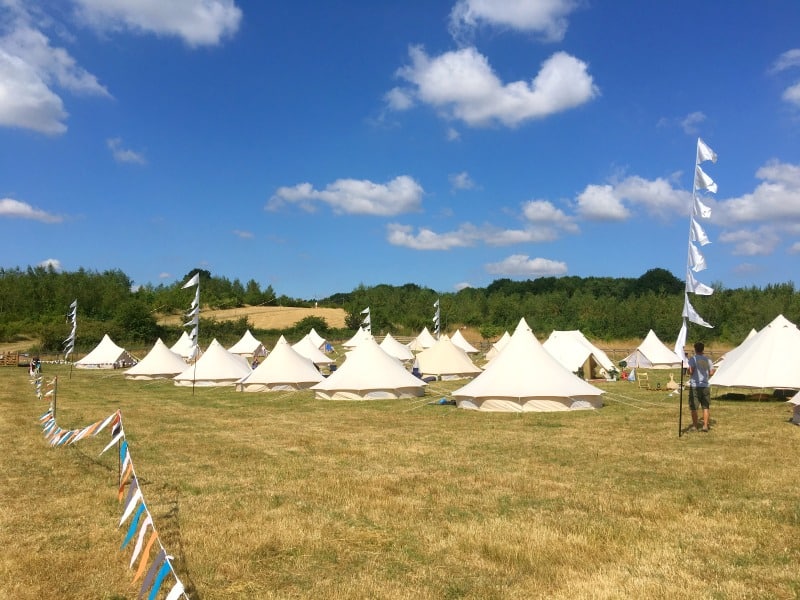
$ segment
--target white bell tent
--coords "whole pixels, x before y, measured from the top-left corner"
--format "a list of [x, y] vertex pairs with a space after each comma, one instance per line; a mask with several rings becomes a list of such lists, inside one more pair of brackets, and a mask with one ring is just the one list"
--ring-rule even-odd
[[494, 412], [564, 411], [582, 409], [593, 409], [601, 407], [603, 391], [577, 377], [548, 353], [534, 335], [523, 317], [504, 348], [486, 367], [484, 372], [452, 394], [460, 408]]
[[135, 364], [136, 362], [132, 355], [112, 341], [108, 334], [105, 334], [96, 347], [84, 357], [74, 363], [75, 367], [81, 369], [111, 369], [125, 367], [129, 367]]
[[232, 346], [227, 350], [232, 353], [247, 357], [263, 357], [267, 355], [268, 351], [262, 342], [255, 338], [248, 328], [241, 338]]
[[236, 387], [237, 391], [252, 392], [289, 391], [305, 389], [325, 379], [312, 361], [301, 355], [281, 336], [273, 349], [259, 366], [237, 383]]
[[139, 380], [150, 380], [167, 378], [171, 378], [187, 369], [187, 362], [178, 354], [170, 350], [163, 341], [159, 338], [145, 357], [134, 366], [126, 371], [124, 375], [126, 379]]
[[605, 353], [589, 341], [580, 330], [559, 331], [555, 329], [543, 344], [544, 348], [565, 367], [572, 373], [580, 372], [584, 380], [595, 379], [606, 379], [614, 367], [613, 363]]
[[455, 345], [447, 335], [443, 335], [430, 347], [420, 352], [416, 357], [418, 368], [423, 377], [434, 376], [443, 380], [453, 380], [473, 377], [481, 372], [481, 368], [474, 364], [464, 350]]
[[379, 345], [386, 353], [402, 361], [409, 361], [414, 359], [414, 355], [410, 348], [397, 340], [389, 333]]
[[389, 355], [371, 338], [363, 340], [355, 349], [347, 353], [346, 358], [342, 365], [327, 378], [312, 387], [317, 399], [342, 400], [394, 399], [424, 396], [425, 382], [408, 372], [399, 360]]
[[215, 338], [206, 351], [195, 363], [190, 365], [182, 372], [172, 379], [177, 386], [189, 386], [206, 387], [234, 385], [252, 371], [247, 359], [239, 355], [230, 353]]
[[682, 360], [674, 351], [670, 349], [660, 340], [652, 329], [651, 329], [640, 345], [629, 355], [624, 360], [628, 368], [664, 369], [677, 368], [681, 367]]
[[778, 315], [773, 321], [738, 347], [730, 352], [709, 381], [712, 386], [755, 388], [763, 389], [774, 388], [800, 389], [800, 371], [797, 367], [800, 362], [800, 329], [782, 315]]

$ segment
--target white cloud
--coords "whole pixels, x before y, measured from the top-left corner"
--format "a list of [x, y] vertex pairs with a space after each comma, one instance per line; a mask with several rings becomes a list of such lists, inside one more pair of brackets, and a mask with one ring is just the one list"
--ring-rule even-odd
[[566, 263], [542, 258], [531, 258], [526, 255], [519, 254], [512, 255], [497, 263], [489, 263], [485, 265], [486, 271], [493, 275], [520, 276], [534, 277], [562, 275], [568, 271]]
[[274, 210], [286, 203], [295, 203], [307, 210], [313, 210], [315, 201], [323, 202], [329, 205], [336, 213], [361, 214], [380, 216], [391, 216], [419, 210], [424, 189], [410, 176], [399, 176], [384, 184], [377, 184], [367, 180], [341, 179], [330, 184], [323, 190], [316, 190], [310, 183], [302, 183], [292, 187], [280, 187], [265, 206], [269, 210]]
[[700, 111], [696, 111], [691, 113], [682, 119], [681, 118], [680, 124], [684, 132], [689, 135], [695, 135], [699, 132], [698, 125], [706, 120], [706, 115]]
[[444, 233], [437, 233], [428, 228], [421, 227], [415, 235], [413, 231], [413, 227], [394, 223], [387, 226], [387, 240], [391, 245], [406, 247], [417, 250], [449, 250], [453, 248], [473, 246], [481, 237], [477, 229], [470, 225], [465, 225], [456, 231]]
[[158, 278], [164, 280], [164, 279], [168, 279], [172, 277], [170, 273], [166, 272], [161, 272], [160, 274], [159, 272]]
[[467, 190], [472, 189], [476, 186], [474, 182], [466, 171], [449, 175], [449, 179], [452, 189], [457, 190]]
[[630, 213], [615, 192], [613, 186], [609, 185], [596, 185], [592, 184], [587, 186], [583, 192], [577, 197], [577, 208], [579, 215], [588, 220], [607, 221], [622, 221], [630, 218]]
[[139, 164], [143, 165], [147, 162], [143, 154], [134, 151], [123, 147], [123, 143], [121, 138], [117, 137], [118, 138], [111, 138], [107, 140], [107, 146], [111, 151], [114, 158], [117, 162], [124, 163]]
[[9, 198], [2, 198], [0, 201], [0, 217], [31, 219], [45, 223], [58, 223], [64, 220], [62, 217], [33, 207], [30, 204]]
[[637, 205], [643, 207], [649, 215], [665, 219], [678, 215], [685, 216], [690, 206], [691, 194], [683, 190], [675, 189], [667, 179], [659, 178], [651, 181], [638, 176], [630, 176], [619, 182], [601, 185], [589, 184], [577, 198], [577, 212], [583, 219], [601, 221], [624, 221], [632, 217], [631, 207]]
[[468, 282], [459, 282], [454, 285], [454, 289], [457, 291], [463, 290], [464, 289], [474, 287]]
[[543, 62], [540, 71], [532, 81], [516, 81], [504, 84], [493, 71], [486, 58], [473, 47], [445, 53], [437, 57], [429, 57], [422, 47], [415, 46], [408, 49], [412, 64], [399, 69], [397, 75], [413, 86], [405, 92], [421, 102], [434, 107], [446, 118], [461, 120], [471, 126], [487, 126], [497, 123], [512, 127], [532, 119], [541, 118], [579, 106], [592, 99], [600, 93], [588, 71], [587, 64], [564, 52], [557, 52]]
[[567, 28], [566, 16], [576, 8], [577, 2], [570, 0], [458, 0], [451, 12], [450, 19], [450, 33], [458, 40], [469, 34], [482, 24], [540, 34], [545, 41], [562, 41]]
[[456, 141], [460, 140], [460, 135], [459, 131], [454, 128], [450, 127], [449, 127], [446, 132], [446, 139], [449, 141]]
[[800, 49], [791, 49], [781, 54], [770, 69], [770, 72], [775, 73], [794, 67], [800, 67]]
[[567, 215], [560, 209], [556, 208], [552, 203], [546, 200], [532, 200], [524, 203], [522, 208], [525, 219], [534, 224], [547, 224], [556, 226], [570, 233], [578, 233], [579, 229], [575, 223], [574, 218]]
[[675, 189], [666, 179], [660, 178], [653, 180], [648, 180], [638, 176], [630, 176], [615, 185], [615, 193], [621, 198], [632, 204], [641, 205], [647, 210], [648, 214], [666, 219], [677, 215], [686, 216], [690, 206], [691, 194], [685, 190]]
[[393, 245], [406, 247], [417, 250], [448, 250], [459, 247], [471, 247], [481, 243], [490, 246], [504, 246], [525, 243], [540, 243], [552, 241], [559, 238], [559, 231], [553, 227], [543, 226], [531, 226], [520, 229], [503, 229], [488, 225], [479, 228], [469, 223], [461, 225], [457, 230], [448, 232], [438, 233], [426, 227], [420, 227], [414, 234], [414, 227], [394, 223], [387, 226], [387, 241]]
[[734, 244], [733, 254], [743, 256], [769, 255], [773, 253], [779, 242], [779, 237], [776, 232], [770, 227], [762, 227], [755, 230], [741, 230], [730, 232], [724, 232], [719, 237], [720, 242]]
[[800, 81], [785, 90], [781, 96], [783, 100], [789, 103], [800, 107]]
[[168, 36], [177, 36], [190, 46], [217, 45], [223, 38], [231, 36], [237, 32], [242, 18], [242, 11], [232, 0], [73, 0], [78, 7], [78, 15], [87, 24], [102, 31], [110, 31], [122, 29]]
[[233, 230], [233, 234], [238, 237], [242, 239], [251, 239], [255, 236], [254, 235], [253, 233], [249, 231], [237, 230]]
[[62, 265], [60, 260], [52, 258], [48, 258], [40, 262], [37, 266], [47, 268], [51, 268], [56, 271], [62, 271]]
[[389, 107], [393, 110], [402, 111], [410, 109], [414, 104], [414, 100], [412, 96], [408, 91], [398, 87], [396, 87], [385, 94], [385, 99]]
[[780, 162], [774, 159], [756, 171], [756, 177], [763, 180], [752, 193], [719, 202], [713, 216], [715, 222], [725, 225], [740, 223], [773, 222], [784, 224], [800, 222], [800, 166]]
[[95, 76], [80, 67], [65, 49], [52, 47], [46, 35], [26, 23], [27, 15], [19, 9], [9, 31], [0, 38], [0, 126], [19, 127], [54, 135], [64, 133], [67, 129], [64, 123], [67, 117], [62, 98], [51, 88], [56, 87], [78, 94], [111, 97], [106, 88], [99, 83]]
[[800, 242], [795, 242], [787, 249], [787, 253], [792, 254], [796, 254], [800, 253]]

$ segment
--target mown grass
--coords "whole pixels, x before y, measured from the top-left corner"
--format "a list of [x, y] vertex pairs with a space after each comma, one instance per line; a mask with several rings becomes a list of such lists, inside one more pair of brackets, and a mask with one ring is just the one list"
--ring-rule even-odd
[[[602, 410], [570, 413], [483, 414], [432, 404], [462, 383], [435, 383], [423, 400], [337, 402], [314, 400], [311, 393], [246, 394], [227, 389], [178, 389], [169, 382], [144, 383], [124, 380], [121, 372], [70, 371], [64, 366], [45, 365], [45, 378], [59, 377], [57, 422], [64, 428], [82, 427], [121, 408], [125, 431], [149, 511], [191, 598], [208, 600], [249, 598], [422, 599], [591, 598], [796, 598], [800, 593], [800, 502], [795, 461], [800, 429], [787, 423], [789, 412], [784, 402], [712, 401], [713, 431], [677, 434], [678, 398], [661, 391], [643, 391], [627, 381], [600, 385], [610, 393]], [[126, 528], [117, 529], [122, 507], [116, 501], [117, 459], [115, 452], [98, 455], [110, 438], [107, 432], [69, 447], [49, 448], [36, 421], [47, 405], [36, 399], [24, 368], [0, 368], [0, 463], [5, 480], [0, 488], [0, 598], [135, 598], [138, 588], [131, 588], [130, 549], [119, 550]]]

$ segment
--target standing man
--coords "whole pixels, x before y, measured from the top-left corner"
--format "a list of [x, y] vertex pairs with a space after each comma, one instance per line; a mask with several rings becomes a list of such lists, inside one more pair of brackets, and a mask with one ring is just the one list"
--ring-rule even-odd
[[702, 431], [709, 432], [709, 415], [710, 397], [709, 378], [713, 373], [713, 367], [709, 358], [704, 355], [704, 345], [701, 341], [694, 344], [695, 355], [688, 360], [688, 371], [690, 376], [689, 403], [693, 425], [696, 429], [699, 428], [697, 407], [698, 403], [703, 407], [703, 422]]

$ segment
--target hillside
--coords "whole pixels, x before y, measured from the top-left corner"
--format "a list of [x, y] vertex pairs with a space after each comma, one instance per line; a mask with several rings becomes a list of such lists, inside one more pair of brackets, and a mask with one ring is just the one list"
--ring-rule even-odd
[[[331, 328], [345, 328], [345, 309], [335, 308], [306, 308], [262, 306], [217, 310], [204, 310], [200, 313], [203, 319], [215, 319], [219, 321], [234, 320], [246, 317], [255, 329], [282, 329], [289, 328], [300, 320], [310, 316], [323, 318]], [[172, 315], [159, 320], [159, 324], [170, 325], [180, 324], [184, 318], [180, 315]]]

